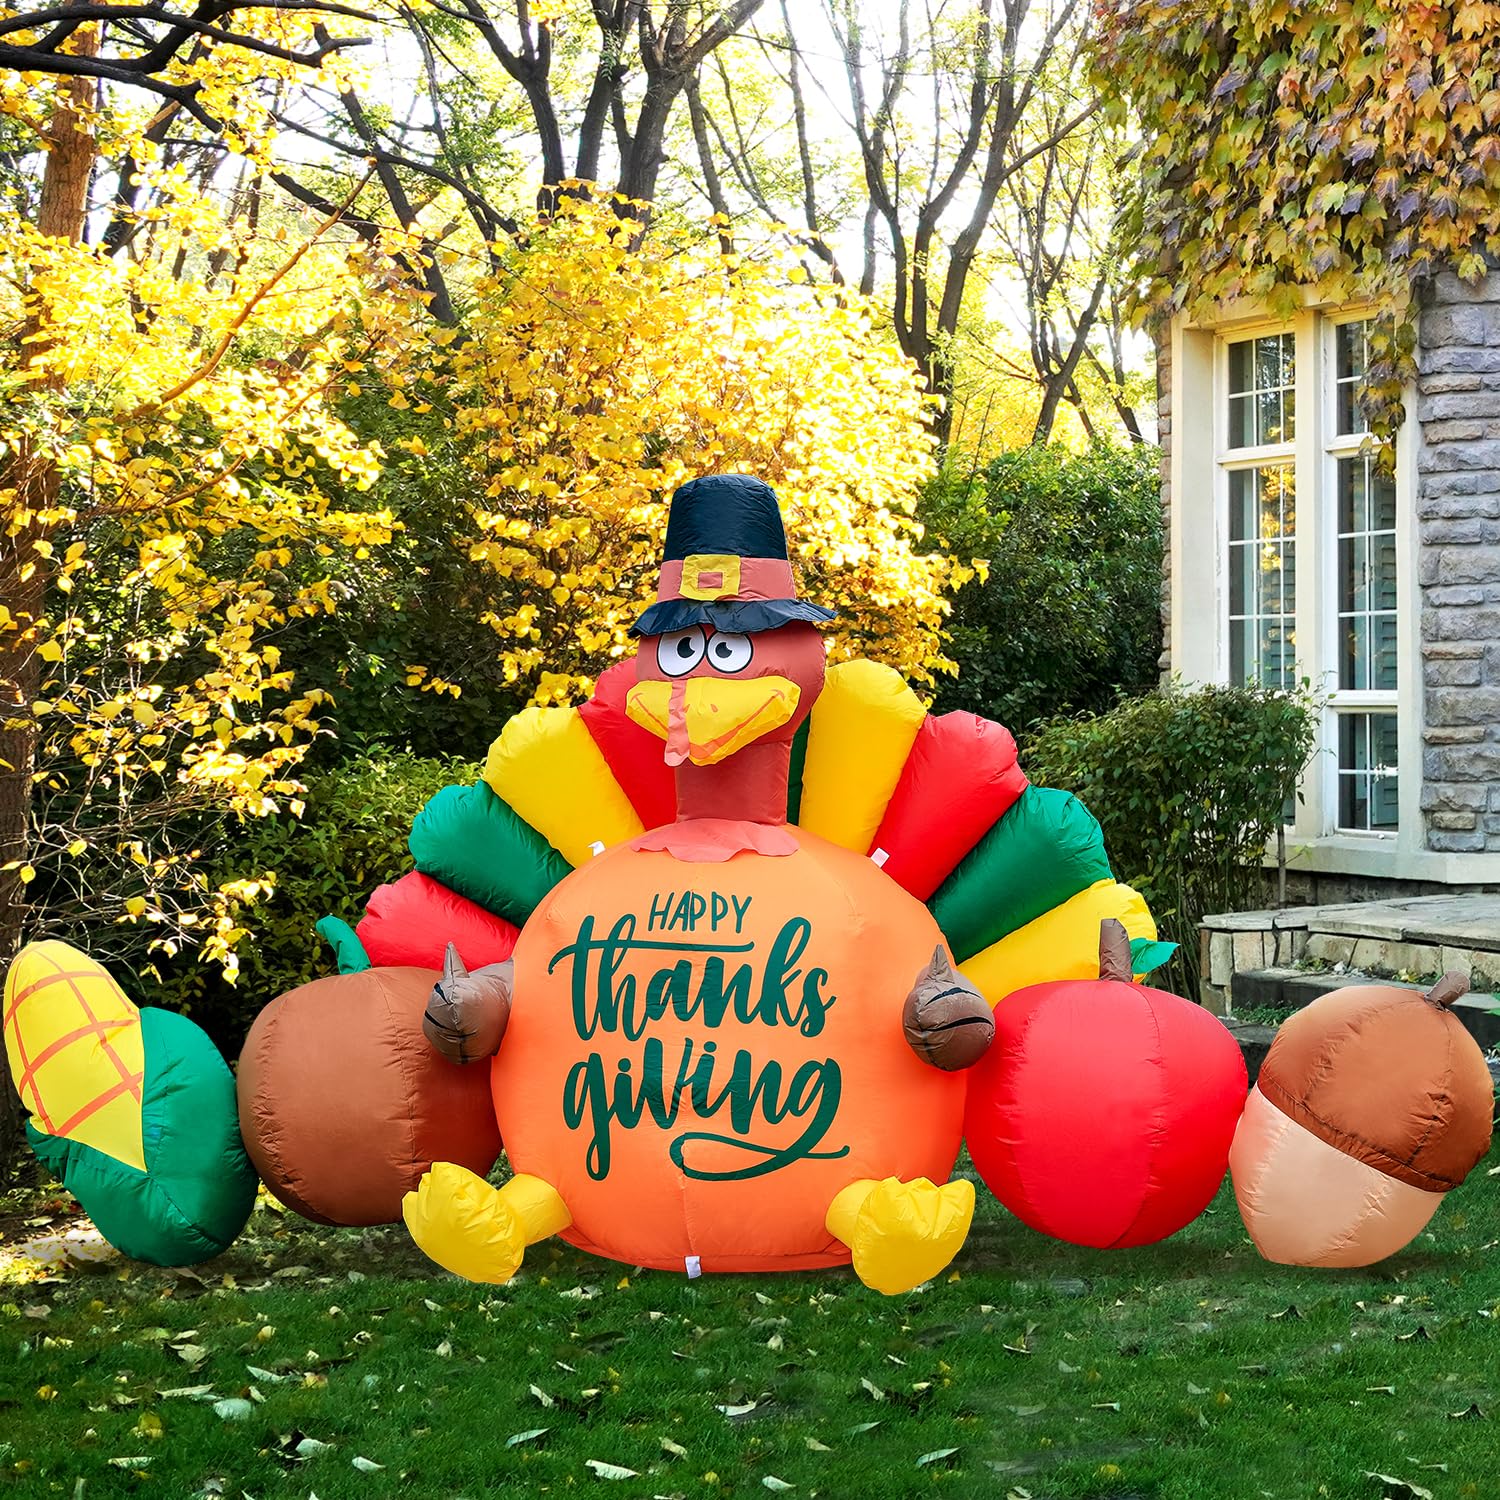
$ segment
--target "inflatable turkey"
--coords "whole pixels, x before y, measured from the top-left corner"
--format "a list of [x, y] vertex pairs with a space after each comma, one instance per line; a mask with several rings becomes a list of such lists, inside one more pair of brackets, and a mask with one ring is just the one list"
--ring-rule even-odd
[[894, 672], [860, 660], [828, 669], [819, 627], [832, 613], [797, 598], [776, 498], [764, 483], [735, 475], [690, 482], [672, 498], [658, 600], [637, 622], [638, 658], [609, 670], [581, 709], [528, 709], [505, 726], [477, 786], [442, 792], [418, 819], [411, 841], [419, 872], [376, 895], [358, 934], [375, 963], [436, 963], [435, 941], [452, 934], [466, 963], [513, 962], [513, 973], [464, 997], [451, 973], [429, 1009], [428, 1032], [456, 1061], [490, 1049], [494, 1108], [516, 1177], [498, 1190], [454, 1163], [437, 1162], [404, 1204], [407, 1227], [432, 1259], [469, 1279], [503, 1282], [516, 1272], [526, 1244], [548, 1234], [624, 1262], [688, 1273], [853, 1265], [868, 1285], [899, 1293], [939, 1272], [961, 1245], [974, 1209], [971, 1184], [947, 1181], [961, 1142], [966, 1067], [994, 1034], [989, 1005], [1015, 988], [1046, 978], [1093, 977], [1100, 919], [1119, 916], [1135, 938], [1155, 936], [1143, 902], [1111, 878], [1096, 824], [1070, 795], [1027, 788], [1006, 731], [968, 714], [931, 718]]

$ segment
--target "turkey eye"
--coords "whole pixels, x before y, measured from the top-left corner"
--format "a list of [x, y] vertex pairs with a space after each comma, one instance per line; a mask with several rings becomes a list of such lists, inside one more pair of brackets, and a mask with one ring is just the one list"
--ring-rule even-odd
[[705, 648], [705, 637], [702, 628], [695, 626], [684, 630], [664, 634], [658, 639], [657, 658], [659, 669], [669, 677], [683, 676], [703, 659]]
[[717, 633], [708, 641], [708, 659], [715, 669], [724, 673], [737, 673], [749, 665], [753, 654], [751, 638], [743, 634]]

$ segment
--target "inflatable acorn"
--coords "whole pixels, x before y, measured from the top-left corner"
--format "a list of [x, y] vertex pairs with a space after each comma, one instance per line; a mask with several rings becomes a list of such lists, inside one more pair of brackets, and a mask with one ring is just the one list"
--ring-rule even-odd
[[214, 1257], [233, 1243], [252, 1211], [257, 1186], [237, 1126], [234, 1079], [211, 1039], [189, 1019], [169, 1011], [137, 1007], [102, 966], [63, 942], [43, 941], [24, 946], [9, 968], [4, 991], [4, 1037], [10, 1075], [29, 1114], [26, 1134], [39, 1160], [62, 1181], [112, 1246], [137, 1259], [165, 1266], [191, 1265]]
[[1147, 1245], [1179, 1231], [1203, 1211], [1223, 1181], [1232, 1138], [1246, 1098], [1247, 1072], [1239, 1048], [1224, 1026], [1195, 1003], [1133, 981], [1132, 945], [1120, 922], [1101, 923], [1097, 978], [1038, 984], [1011, 995], [996, 1011], [997, 1044], [975, 1068], [970, 1081], [964, 1136], [976, 1168], [1000, 1201], [1028, 1226], [1062, 1240], [1099, 1249]]
[[1447, 1192], [1458, 1186], [1490, 1147], [1494, 1089], [1482, 1052], [1449, 1007], [1467, 987], [1466, 977], [1454, 971], [1428, 992], [1389, 986], [1357, 986], [1330, 992], [1287, 1019], [1276, 1035], [1235, 1135], [1230, 1162], [1239, 1212], [1259, 1252], [1270, 1261], [1301, 1266], [1352, 1267], [1369, 1265], [1401, 1250], [1425, 1228]]

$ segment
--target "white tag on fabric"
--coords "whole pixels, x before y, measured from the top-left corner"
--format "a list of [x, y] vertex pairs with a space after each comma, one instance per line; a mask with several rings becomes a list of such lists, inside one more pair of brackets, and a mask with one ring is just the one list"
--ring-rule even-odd
[[685, 1258], [686, 1275], [690, 1279], [695, 1279], [701, 1276], [701, 1261], [698, 1255], [690, 1255]]
[[877, 868], [883, 868], [889, 858], [889, 852], [878, 847], [868, 856]]
[[596, 857], [605, 852], [606, 846], [604, 842], [597, 840], [591, 843], [590, 847], [592, 855]]

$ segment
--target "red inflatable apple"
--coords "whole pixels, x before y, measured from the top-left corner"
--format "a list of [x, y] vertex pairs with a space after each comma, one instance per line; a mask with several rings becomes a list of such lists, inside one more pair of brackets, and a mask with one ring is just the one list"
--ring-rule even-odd
[[965, 1136], [975, 1167], [1001, 1203], [1030, 1227], [1065, 1241], [1098, 1249], [1146, 1245], [1175, 1233], [1202, 1212], [1224, 1178], [1231, 1143], [1247, 1094], [1247, 1073], [1238, 1047], [1218, 1019], [1180, 997], [1132, 982], [1129, 941], [1122, 924], [1109, 920], [1102, 925], [1099, 980], [1046, 983], [1017, 991], [995, 1008], [996, 1042], [969, 1075]]

